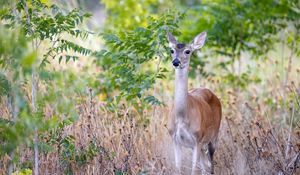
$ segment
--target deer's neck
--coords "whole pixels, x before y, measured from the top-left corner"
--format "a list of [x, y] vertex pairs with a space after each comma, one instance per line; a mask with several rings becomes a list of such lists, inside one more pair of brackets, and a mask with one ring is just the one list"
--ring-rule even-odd
[[188, 67], [181, 69], [175, 69], [175, 95], [174, 106], [175, 114], [176, 118], [180, 119], [184, 119], [186, 117], [187, 111], [187, 105], [188, 87]]

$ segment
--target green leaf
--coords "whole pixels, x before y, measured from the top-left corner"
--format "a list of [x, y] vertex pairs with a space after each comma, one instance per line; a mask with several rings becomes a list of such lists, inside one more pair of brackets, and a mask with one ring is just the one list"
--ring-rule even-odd
[[152, 105], [156, 105], [159, 106], [164, 104], [158, 100], [158, 99], [153, 96], [148, 96], [144, 98], [144, 101]]
[[31, 68], [32, 66], [35, 62], [37, 58], [37, 53], [35, 52], [31, 52], [31, 53], [24, 57], [21, 61], [22, 66], [26, 68]]
[[3, 73], [0, 73], [0, 97], [9, 95], [9, 94], [11, 91], [11, 87], [9, 82], [6, 77]]

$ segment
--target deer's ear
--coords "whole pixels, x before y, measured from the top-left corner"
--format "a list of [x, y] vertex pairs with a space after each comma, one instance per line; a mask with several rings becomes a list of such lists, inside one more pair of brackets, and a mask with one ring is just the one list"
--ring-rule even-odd
[[177, 41], [173, 35], [169, 32], [168, 31], [167, 36], [169, 42], [169, 46], [172, 47], [176, 46], [177, 45]]
[[194, 39], [191, 44], [191, 45], [193, 49], [194, 50], [199, 49], [204, 45], [206, 38], [206, 34], [207, 36], [206, 32], [201, 32], [203, 33], [198, 34]]

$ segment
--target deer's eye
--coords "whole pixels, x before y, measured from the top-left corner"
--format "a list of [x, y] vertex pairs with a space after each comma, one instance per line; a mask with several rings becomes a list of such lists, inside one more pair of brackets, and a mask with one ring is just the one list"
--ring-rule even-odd
[[172, 48], [170, 51], [171, 54], [174, 54], [174, 50]]
[[185, 53], [185, 54], [189, 55], [187, 54], [190, 54], [190, 50], [186, 50]]

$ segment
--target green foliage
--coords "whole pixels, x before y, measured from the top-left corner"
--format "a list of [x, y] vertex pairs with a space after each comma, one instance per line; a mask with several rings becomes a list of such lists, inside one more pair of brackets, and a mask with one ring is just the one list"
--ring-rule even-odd
[[[191, 21], [184, 21], [183, 29], [187, 36], [194, 36], [200, 32], [207, 29], [209, 37], [207, 43], [214, 50], [213, 54], [218, 54], [231, 57], [232, 59], [236, 59], [236, 56], [239, 56], [241, 52], [246, 51], [253, 52], [253, 55], [258, 56], [266, 53], [271, 48], [275, 38], [274, 37], [277, 32], [276, 20], [281, 18], [286, 14], [287, 8], [283, 1], [274, 1], [270, 0], [264, 1], [259, 1], [255, 0], [249, 1], [242, 1], [229, 0], [225, 1], [204, 1], [200, 4], [196, 4], [191, 10], [187, 12], [187, 16], [198, 16], [193, 22], [194, 26], [189, 28]], [[201, 15], [194, 15], [197, 13], [201, 12]]]
[[161, 102], [153, 96], [148, 96], [144, 98], [144, 101], [152, 105], [160, 105], [164, 104]]
[[227, 75], [222, 76], [223, 83], [234, 87], [239, 87], [243, 90], [247, 90], [246, 89], [250, 83], [258, 83], [262, 81], [257, 77], [254, 76], [250, 77], [252, 75], [248, 73], [242, 73], [242, 74], [238, 76], [234, 74], [230, 73], [226, 74]]
[[[279, 39], [277, 35], [279, 31], [288, 29], [287, 35], [293, 40], [297, 34], [294, 29], [291, 33], [291, 27], [286, 27], [291, 24], [297, 28], [297, 23], [299, 29], [299, 20], [294, 20], [299, 18], [299, 3], [292, 1], [283, 0], [277, 1], [270, 0], [264, 1], [255, 0], [247, 1], [237, 1], [233, 0], [219, 1], [208, 1], [194, 1], [191, 8], [186, 13], [187, 18], [181, 22], [183, 36], [182, 40], [188, 42], [200, 32], [206, 30], [208, 33], [208, 38], [206, 42], [206, 46], [203, 51], [205, 58], [210, 58], [207, 60], [203, 59], [200, 69], [204, 68], [206, 62], [211, 60], [223, 69], [225, 76], [222, 77], [230, 83], [227, 84], [236, 87], [245, 88], [252, 82], [257, 82], [255, 81], [245, 81], [245, 72], [240, 72], [236, 70], [234, 65], [241, 60], [242, 53], [250, 54], [251, 58], [265, 58], [265, 56], [269, 51], [273, 49], [274, 45]], [[199, 59], [191, 59], [191, 65], [195, 71], [199, 64]], [[228, 58], [224, 61], [220, 62], [214, 58], [216, 57], [223, 57]], [[295, 49], [295, 42], [289, 42], [294, 45], [293, 48]], [[203, 71], [201, 72], [206, 76], [207, 72]], [[196, 60], [198, 63], [194, 63]], [[213, 73], [207, 73], [212, 75]]]
[[32, 174], [32, 170], [27, 168], [25, 169], [23, 169], [19, 171], [13, 173], [12, 175], [31, 175]]
[[63, 164], [63, 168], [65, 169], [65, 174], [73, 174], [72, 169], [72, 165], [75, 164], [78, 166], [82, 166], [86, 164], [95, 157], [99, 153], [100, 149], [97, 145], [96, 141], [94, 140], [90, 142], [89, 143], [85, 148], [79, 148], [81, 149], [76, 148], [75, 144], [75, 140], [74, 136], [70, 135], [68, 135], [61, 140], [59, 144], [60, 150], [60, 158]]
[[1, 25], [0, 28], [0, 67], [4, 69], [6, 69], [14, 67], [20, 67], [20, 59], [22, 59], [28, 51], [27, 50], [27, 43], [25, 35], [22, 31], [17, 28], [10, 30], [5, 27]]
[[10, 91], [10, 84], [6, 77], [3, 73], [0, 73], [0, 100], [1, 98], [1, 97], [9, 95]]
[[[85, 19], [91, 16], [87, 13], [82, 14], [77, 8], [69, 12], [64, 11], [54, 4], [49, 6], [39, 0], [32, 0], [30, 5], [28, 9], [29, 16], [25, 16], [16, 21], [16, 14], [14, 16], [14, 8], [9, 9], [8, 13], [2, 15], [1, 18], [7, 22], [6, 27], [12, 28], [16, 26], [16, 22], [23, 30], [24, 28], [25, 35], [30, 36], [31, 39], [38, 39], [35, 44], [36, 48], [41, 42], [46, 40], [50, 42], [52, 46], [47, 49], [48, 51], [43, 54], [43, 59], [40, 66], [45, 66], [46, 63], [49, 63], [48, 58], [59, 58], [59, 63], [64, 58], [67, 63], [70, 59], [77, 60], [79, 56], [66, 54], [71, 50], [76, 53], [86, 55], [91, 51], [70, 41], [62, 38], [64, 34], [71, 37], [78, 37], [84, 39], [88, 38], [89, 32], [82, 30], [78, 29], [78, 25]], [[17, 15], [26, 15], [24, 1], [20, 1], [15, 5], [18, 13]]]
[[299, 37], [300, 29], [300, 24], [299, 20], [300, 16], [300, 11], [299, 2], [296, 1], [286, 0], [281, 3], [285, 5], [285, 14], [277, 23], [277, 24], [280, 28], [280, 29], [284, 31], [285, 39], [283, 42], [286, 42], [288, 47], [291, 49], [292, 55], [290, 56], [296, 55], [298, 58], [300, 55], [300, 49], [299, 45], [297, 45], [300, 41], [300, 35]]
[[[62, 10], [57, 5], [48, 5], [38, 0], [31, 1], [17, 1], [7, 5], [1, 9], [0, 44], [0, 66], [6, 74], [0, 74], [0, 96], [7, 96], [7, 106], [12, 117], [10, 120], [1, 119], [0, 126], [0, 157], [12, 153], [21, 145], [31, 148], [33, 148], [35, 134], [38, 134], [40, 142], [38, 142], [39, 150], [47, 152], [52, 151], [52, 146], [57, 143], [50, 139], [46, 139], [46, 137], [59, 139], [57, 137], [63, 132], [63, 128], [72, 123], [78, 118], [75, 108], [76, 101], [74, 94], [83, 92], [83, 86], [77, 86], [67, 89], [64, 87], [74, 85], [75, 81], [75, 75], [71, 71], [64, 75], [64, 72], [50, 72], [47, 70], [46, 63], [50, 63], [49, 58], [58, 58], [60, 63], [64, 58], [67, 63], [70, 59], [77, 60], [79, 55], [88, 55], [91, 51], [82, 47], [68, 39], [73, 38], [87, 39], [89, 32], [77, 28], [90, 14], [82, 14], [79, 10], [75, 9], [69, 12]], [[36, 111], [32, 109], [32, 98], [33, 92], [24, 91], [25, 88], [30, 89], [36, 88]], [[46, 117], [45, 112], [46, 106], [52, 106], [54, 110], [51, 116]], [[36, 87], [33, 82], [33, 76], [40, 80]], [[46, 86], [47, 90], [39, 90], [39, 86], [41, 87]], [[41, 45], [46, 46], [40, 49]], [[50, 133], [54, 134], [49, 136]]]
[[140, 104], [146, 102], [154, 105], [158, 105], [162, 104], [153, 96], [143, 97], [143, 95], [149, 88], [153, 87], [156, 78], [164, 78], [165, 69], [155, 72], [147, 67], [151, 66], [151, 64], [156, 64], [152, 61], [155, 59], [164, 59], [167, 48], [166, 45], [166, 31], [170, 31], [174, 33], [178, 33], [177, 23], [184, 17], [182, 13], [169, 12], [162, 15], [158, 18], [149, 17], [149, 24], [145, 27], [136, 27], [134, 30], [122, 31], [115, 34], [109, 34], [105, 33], [101, 35], [109, 47], [105, 50], [100, 51], [96, 56], [98, 57], [97, 64], [105, 70], [100, 76], [103, 82], [104, 82], [101, 87], [103, 92], [111, 92], [115, 95], [115, 91], [110, 91], [112, 89], [121, 91], [117, 96], [113, 98], [112, 93], [108, 100], [113, 103], [116, 107], [122, 98], [131, 103], [137, 109], [142, 110]]
[[19, 117], [16, 121], [12, 122], [1, 122], [0, 125], [1, 129], [0, 140], [1, 144], [0, 151], [0, 155], [2, 156], [6, 154], [4, 153], [9, 153], [13, 151], [15, 149], [21, 144], [30, 145], [30, 138], [32, 138], [35, 125], [37, 121], [32, 121], [30, 116], [27, 113], [28, 108], [24, 107], [22, 111], [20, 111], [20, 113]]
[[172, 2], [167, 1], [153, 0], [125, 0], [121, 2], [118, 0], [101, 0], [101, 3], [105, 5], [105, 9], [108, 14], [106, 22], [106, 29], [112, 30], [116, 29], [127, 30], [131, 30], [135, 28], [137, 26], [145, 27], [149, 24], [149, 20], [147, 19], [149, 16], [153, 16], [157, 17], [159, 13], [167, 9], [172, 6]]

